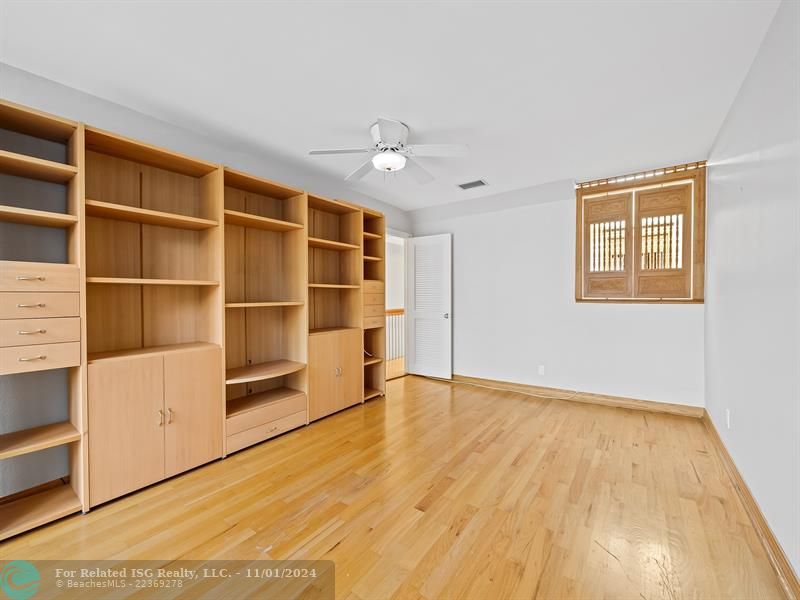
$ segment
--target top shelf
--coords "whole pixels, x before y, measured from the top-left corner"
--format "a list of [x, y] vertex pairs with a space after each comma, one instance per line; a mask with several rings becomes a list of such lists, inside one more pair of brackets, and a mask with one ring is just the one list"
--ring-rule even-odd
[[85, 127], [85, 149], [152, 166], [194, 177], [202, 177], [216, 170], [218, 166], [212, 163], [196, 159], [174, 152], [105, 131], [91, 127]]
[[309, 194], [308, 197], [308, 202], [309, 208], [336, 214], [345, 214], [347, 213], [358, 212], [358, 208], [340, 201], [328, 199], [320, 196]]
[[78, 123], [6, 101], [0, 101], [0, 128], [6, 129], [20, 133], [61, 143], [67, 143], [78, 127]]
[[158, 226], [171, 227], [192, 230], [201, 230], [208, 229], [218, 226], [217, 221], [130, 206], [87, 199], [85, 202], [86, 214], [88, 216], [112, 219]]
[[225, 185], [244, 191], [261, 195], [276, 199], [283, 200], [288, 199], [303, 194], [302, 190], [294, 188], [265, 179], [260, 178], [226, 167], [224, 173], [224, 181]]
[[58, 183], [67, 183], [76, 175], [78, 170], [75, 166], [37, 158], [2, 150], [0, 150], [0, 171], [10, 175]]
[[295, 223], [251, 214], [232, 210], [225, 209], [225, 223], [229, 224], [265, 230], [282, 232], [303, 229], [303, 225]]

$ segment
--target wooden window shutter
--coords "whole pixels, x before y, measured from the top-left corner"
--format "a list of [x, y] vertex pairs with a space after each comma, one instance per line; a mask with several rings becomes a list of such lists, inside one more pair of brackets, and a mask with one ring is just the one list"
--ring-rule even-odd
[[642, 298], [691, 298], [691, 273], [692, 253], [691, 249], [692, 207], [692, 185], [689, 183], [636, 191], [636, 229], [633, 256], [634, 282], [634, 296]]
[[632, 295], [633, 252], [632, 235], [632, 193], [626, 192], [595, 198], [588, 198], [583, 201], [583, 230], [582, 235], [583, 257], [583, 296], [589, 298], [605, 298], [628, 297]]

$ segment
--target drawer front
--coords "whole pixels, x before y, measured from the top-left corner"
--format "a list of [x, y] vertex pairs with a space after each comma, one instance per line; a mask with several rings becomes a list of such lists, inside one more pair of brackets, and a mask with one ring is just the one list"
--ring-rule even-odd
[[226, 437], [226, 453], [231, 453], [259, 442], [279, 435], [283, 433], [306, 424], [306, 410], [282, 418]]
[[79, 268], [75, 265], [52, 263], [43, 263], [8, 261], [0, 261], [0, 291], [46, 291], [79, 292]]
[[38, 371], [52, 369], [78, 366], [80, 362], [80, 342], [68, 342], [70, 343], [47, 344], [31, 346], [20, 346], [5, 348], [0, 348], [0, 375]]
[[377, 305], [384, 306], [385, 302], [384, 301], [384, 294], [364, 294], [363, 299], [363, 305]]
[[364, 292], [367, 294], [384, 294], [384, 282], [379, 280], [364, 280], [363, 285]]
[[366, 329], [384, 327], [385, 323], [384, 317], [365, 317], [363, 320], [363, 328]]
[[0, 319], [18, 319], [64, 317], [79, 317], [79, 293], [36, 292], [0, 292]]
[[237, 415], [226, 420], [226, 432], [228, 437], [241, 432], [276, 420], [306, 410], [306, 396], [303, 392], [299, 394], [278, 402], [271, 403], [268, 405], [248, 412]]
[[8, 347], [80, 341], [80, 318], [75, 317], [71, 318], [0, 320], [0, 347]]
[[383, 305], [365, 305], [363, 308], [363, 317], [370, 317], [383, 316], [385, 312]]

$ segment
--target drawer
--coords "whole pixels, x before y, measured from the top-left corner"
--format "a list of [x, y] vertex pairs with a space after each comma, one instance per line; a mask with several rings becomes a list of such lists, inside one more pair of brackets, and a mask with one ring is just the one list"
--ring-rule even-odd
[[79, 293], [37, 292], [0, 292], [0, 319], [16, 319], [62, 317], [79, 317]]
[[384, 305], [365, 305], [363, 308], [363, 317], [370, 317], [383, 316], [385, 312]]
[[66, 343], [48, 344], [29, 346], [19, 346], [7, 348], [0, 348], [0, 375], [3, 375], [77, 366], [80, 364], [80, 342], [70, 342]]
[[31, 319], [0, 320], [0, 347], [11, 347], [15, 346], [47, 344], [65, 342], [80, 341], [80, 317], [71, 318]]
[[363, 320], [363, 328], [366, 329], [384, 327], [385, 323], [385, 318], [381, 316], [377, 317], [365, 317]]
[[276, 402], [272, 402], [267, 405], [231, 417], [226, 420], [226, 434], [230, 436], [255, 427], [266, 424], [281, 418], [306, 410], [306, 395], [299, 391], [298, 394]]
[[363, 305], [377, 305], [384, 306], [385, 303], [384, 298], [384, 294], [364, 294], [363, 299]]
[[367, 280], [365, 279], [363, 283], [363, 289], [366, 294], [384, 294], [384, 282], [379, 280]]
[[251, 428], [235, 434], [227, 436], [226, 441], [226, 453], [231, 453], [259, 442], [279, 435], [283, 433], [306, 424], [307, 418], [306, 410], [293, 414], [259, 426]]
[[75, 265], [52, 263], [44, 263], [9, 261], [0, 261], [0, 291], [46, 291], [79, 292], [79, 267]]

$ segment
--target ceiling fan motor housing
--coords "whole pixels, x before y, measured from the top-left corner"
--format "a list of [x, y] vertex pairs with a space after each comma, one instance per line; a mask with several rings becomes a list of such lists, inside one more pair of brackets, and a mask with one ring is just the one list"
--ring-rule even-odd
[[391, 127], [384, 126], [383, 136], [382, 137], [378, 121], [370, 127], [370, 134], [377, 148], [381, 149], [388, 148], [392, 148], [396, 149], [405, 146], [407, 143], [409, 131], [409, 127], [405, 124], [398, 121], [391, 121]]

